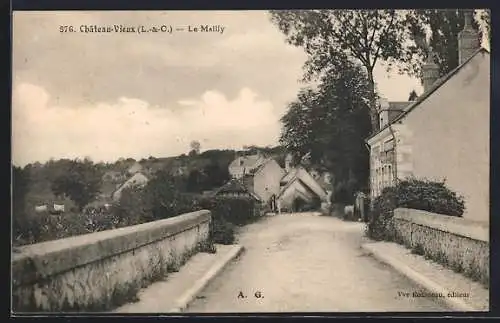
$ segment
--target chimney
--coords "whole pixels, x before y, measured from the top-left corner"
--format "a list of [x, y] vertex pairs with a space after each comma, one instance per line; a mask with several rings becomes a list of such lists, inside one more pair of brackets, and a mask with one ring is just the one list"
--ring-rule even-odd
[[439, 66], [435, 63], [434, 58], [434, 53], [431, 47], [429, 46], [428, 54], [427, 57], [426, 61], [422, 67], [424, 93], [428, 91], [436, 81], [439, 77]]
[[481, 45], [480, 43], [479, 34], [474, 28], [472, 24], [473, 18], [473, 14], [474, 10], [468, 9], [464, 10], [465, 21], [464, 28], [458, 35], [458, 44], [459, 64], [462, 64], [475, 53], [475, 51], [479, 49]]

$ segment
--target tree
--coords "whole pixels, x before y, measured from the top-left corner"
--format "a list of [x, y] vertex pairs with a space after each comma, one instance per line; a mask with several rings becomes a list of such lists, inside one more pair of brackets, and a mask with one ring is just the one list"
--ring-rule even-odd
[[408, 101], [415, 101], [418, 97], [418, 96], [415, 90], [412, 90], [409, 95]]
[[365, 69], [370, 89], [369, 103], [372, 132], [378, 130], [378, 117], [376, 99], [376, 90], [373, 72], [377, 63], [382, 60], [388, 63], [388, 68], [392, 68], [394, 63], [406, 62], [408, 56], [407, 49], [404, 44], [407, 37], [407, 28], [405, 28], [405, 16], [393, 9], [384, 10], [295, 10], [271, 11], [271, 21], [286, 35], [288, 43], [304, 48], [309, 57], [305, 65], [305, 80], [310, 80], [329, 70], [333, 63], [347, 59], [356, 59]]
[[74, 160], [70, 161], [68, 169], [64, 174], [60, 175], [53, 180], [51, 186], [53, 193], [57, 196], [63, 195], [69, 197], [81, 211], [82, 209], [99, 194], [102, 182], [102, 172], [88, 159], [82, 160]]
[[487, 33], [488, 41], [491, 41], [491, 13], [490, 9], [483, 9], [480, 16], [480, 19], [484, 22], [486, 31]]
[[199, 154], [200, 152], [201, 145], [199, 141], [192, 141], [190, 144], [190, 149], [189, 156], [194, 156]]
[[[427, 46], [430, 46], [435, 56], [435, 61], [440, 69], [440, 76], [444, 76], [459, 65], [458, 48], [458, 34], [463, 30], [465, 21], [464, 14], [466, 9], [418, 9], [414, 10], [410, 10], [406, 15], [411, 38], [415, 41], [415, 45], [410, 47], [413, 54], [412, 62], [409, 65], [415, 75], [421, 76], [421, 66], [427, 55]], [[481, 31], [477, 20], [472, 20], [473, 26], [479, 31], [481, 36]], [[424, 41], [428, 33], [426, 29], [430, 29], [429, 40]], [[487, 13], [484, 18], [487, 19]]]
[[230, 179], [229, 171], [227, 167], [223, 168], [216, 162], [212, 162], [203, 168], [203, 173], [206, 174], [205, 182], [202, 186], [206, 189], [210, 189], [215, 188], [221, 186]]
[[180, 179], [171, 175], [166, 171], [162, 170], [157, 172], [155, 177], [150, 180], [146, 186], [144, 191], [144, 195], [146, 199], [145, 206], [147, 204], [152, 215], [152, 219], [160, 219], [172, 217], [186, 211], [192, 203], [192, 199], [188, 201], [182, 197], [182, 193], [178, 188]]
[[188, 176], [187, 182], [187, 186], [186, 188], [188, 192], [199, 192], [203, 191], [205, 185], [206, 177], [201, 171], [197, 169], [192, 169]]
[[29, 169], [20, 167], [14, 166], [12, 172], [12, 204], [13, 231], [16, 239], [19, 235], [27, 234], [26, 230], [27, 226], [26, 220], [27, 216], [26, 211], [26, 196], [28, 192], [29, 188], [30, 179], [29, 173]]
[[296, 156], [296, 160], [307, 153], [310, 153], [311, 163], [319, 166], [320, 169], [329, 171], [337, 181], [344, 183], [353, 182], [359, 187], [367, 184], [369, 173], [369, 155], [363, 140], [369, 135], [371, 127], [369, 115], [369, 97], [372, 93], [369, 81], [361, 65], [346, 60], [340, 64], [331, 67], [323, 77], [317, 90], [309, 89], [303, 89], [298, 95], [297, 100], [291, 103], [288, 111], [281, 119], [283, 125], [280, 142], [285, 148]]

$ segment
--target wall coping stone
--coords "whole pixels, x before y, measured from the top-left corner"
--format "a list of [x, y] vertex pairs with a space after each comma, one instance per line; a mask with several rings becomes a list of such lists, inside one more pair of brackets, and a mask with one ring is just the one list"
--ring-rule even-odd
[[394, 209], [394, 219], [401, 219], [413, 223], [442, 231], [476, 240], [483, 241], [489, 243], [489, 224], [485, 222], [475, 221], [459, 217], [444, 215], [420, 210], [403, 208]]
[[204, 223], [211, 221], [211, 212], [207, 210], [195, 211], [174, 217], [116, 229], [102, 231], [55, 240], [18, 247], [12, 253], [12, 280], [14, 286], [24, 285], [36, 282], [57, 274], [126, 252], [175, 235]]

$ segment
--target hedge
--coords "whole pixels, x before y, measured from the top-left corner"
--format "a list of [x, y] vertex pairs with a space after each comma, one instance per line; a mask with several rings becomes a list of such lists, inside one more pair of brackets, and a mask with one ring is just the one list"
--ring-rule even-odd
[[212, 213], [212, 220], [211, 235], [213, 243], [228, 244], [233, 244], [235, 240], [235, 228], [238, 226], [242, 226], [257, 220], [261, 212], [260, 206], [258, 202], [250, 198], [244, 197], [213, 197], [211, 198], [203, 198], [198, 201], [198, 207], [201, 209], [209, 209]]
[[425, 179], [417, 179], [413, 178], [408, 180], [398, 181], [394, 187], [388, 187], [383, 190], [380, 196], [374, 199], [370, 212], [370, 218], [367, 227], [367, 233], [370, 238], [377, 240], [381, 240], [394, 241], [394, 226], [393, 221], [394, 209], [399, 208], [407, 208], [421, 210], [444, 215], [462, 217], [465, 207], [463, 196], [458, 195], [447, 187], [444, 181], [440, 182], [432, 181]]

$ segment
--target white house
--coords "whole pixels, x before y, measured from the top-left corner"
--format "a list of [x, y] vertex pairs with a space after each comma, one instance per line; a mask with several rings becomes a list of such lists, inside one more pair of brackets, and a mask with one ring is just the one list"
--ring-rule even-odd
[[137, 172], [131, 177], [116, 189], [112, 194], [112, 199], [116, 202], [120, 200], [121, 195], [122, 191], [126, 188], [133, 187], [144, 187], [147, 183], [149, 180], [147, 176], [140, 172]]
[[438, 67], [434, 62], [431, 54], [423, 67], [424, 83], [424, 93], [415, 101], [404, 107], [402, 112], [388, 120], [382, 119], [381, 130], [367, 139], [370, 150], [370, 162], [371, 194], [372, 198], [378, 196], [383, 188], [394, 184], [394, 180], [412, 176], [434, 180], [445, 180], [448, 187], [465, 198], [465, 208], [464, 218], [481, 221], [489, 222], [490, 138], [490, 81], [491, 65], [489, 52], [481, 47], [478, 32], [471, 26], [472, 16], [470, 10], [466, 15], [465, 29], [459, 34], [459, 66], [443, 77], [438, 79]]
[[245, 156], [241, 156], [237, 158], [232, 162], [230, 163], [229, 168], [229, 175], [233, 178], [241, 179], [245, 174], [250, 174], [260, 167], [263, 163], [267, 161], [267, 158], [260, 154], [254, 154], [256, 155]]

